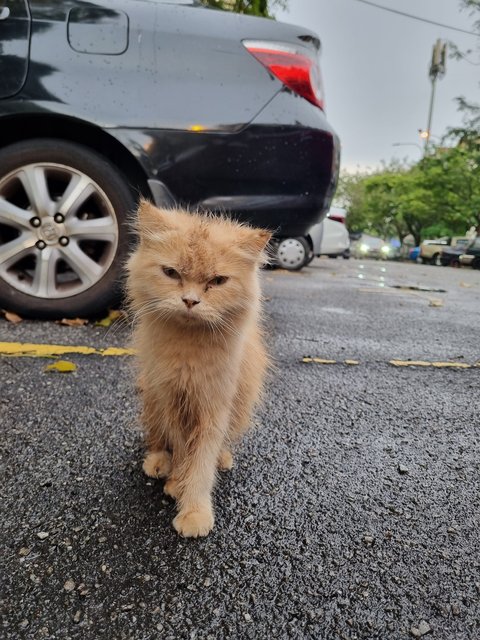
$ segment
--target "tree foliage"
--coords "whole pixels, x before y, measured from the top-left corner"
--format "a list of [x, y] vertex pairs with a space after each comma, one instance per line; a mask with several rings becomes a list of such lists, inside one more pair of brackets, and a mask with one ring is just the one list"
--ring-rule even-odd
[[203, 3], [212, 7], [232, 11], [238, 13], [267, 17], [273, 17], [272, 11], [276, 8], [280, 8], [285, 9], [287, 5], [288, 0], [202, 0]]
[[[452, 128], [448, 132], [449, 137], [463, 140], [468, 139], [476, 139], [480, 138], [480, 104], [472, 102], [464, 96], [459, 96], [456, 100], [458, 105], [458, 109], [463, 113], [464, 118], [464, 127]], [[473, 48], [463, 51], [453, 42], [449, 43], [452, 57], [458, 60], [464, 60], [473, 65], [480, 66], [480, 0], [460, 0], [460, 7], [467, 12], [472, 17], [473, 21], [472, 27], [474, 32], [478, 34], [478, 38]], [[475, 56], [477, 60], [472, 60], [470, 56]]]
[[395, 236], [403, 240], [408, 234], [412, 234], [417, 245], [424, 239], [448, 235], [464, 235], [469, 228], [480, 224], [480, 145], [463, 143], [454, 147], [437, 149], [414, 166], [408, 167], [392, 165], [374, 173], [350, 175], [342, 175], [336, 200], [349, 210], [349, 228], [353, 231], [364, 231], [386, 238]]

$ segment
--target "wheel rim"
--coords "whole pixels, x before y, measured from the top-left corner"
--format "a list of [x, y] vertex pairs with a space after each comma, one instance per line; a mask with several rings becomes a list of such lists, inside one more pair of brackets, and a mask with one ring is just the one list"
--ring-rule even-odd
[[23, 166], [9, 173], [0, 180], [0, 277], [17, 290], [38, 298], [63, 298], [78, 294], [90, 288], [102, 278], [114, 260], [118, 244], [118, 224], [112, 204], [100, 186], [87, 175], [73, 168], [61, 164], [41, 162]]
[[295, 238], [290, 238], [285, 240], [284, 240], [279, 244], [278, 251], [278, 260], [281, 266], [288, 269], [297, 267], [304, 263], [306, 256], [305, 248], [299, 240]]

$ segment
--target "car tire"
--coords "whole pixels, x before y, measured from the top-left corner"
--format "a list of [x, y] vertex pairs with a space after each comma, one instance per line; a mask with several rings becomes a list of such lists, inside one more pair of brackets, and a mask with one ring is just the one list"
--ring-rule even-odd
[[474, 269], [480, 269], [480, 258], [478, 257], [472, 261], [471, 266]]
[[127, 219], [136, 202], [123, 175], [105, 158], [83, 145], [54, 139], [35, 139], [10, 145], [0, 150], [0, 307], [14, 311], [24, 316], [45, 319], [97, 315], [118, 302], [121, 296], [123, 264], [130, 244], [130, 234]]
[[307, 264], [312, 250], [307, 240], [302, 237], [297, 237], [295, 238], [285, 238], [279, 242], [277, 250], [277, 262], [279, 267], [292, 271], [297, 271], [302, 269]]
[[310, 253], [305, 262], [304, 266], [308, 266], [313, 260], [315, 257], [315, 256], [313, 252], [314, 251], [310, 251]]

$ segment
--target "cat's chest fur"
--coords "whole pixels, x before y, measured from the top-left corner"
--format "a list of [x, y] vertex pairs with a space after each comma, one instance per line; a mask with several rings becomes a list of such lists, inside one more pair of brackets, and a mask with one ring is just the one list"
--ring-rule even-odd
[[162, 371], [158, 382], [165, 387], [165, 391], [169, 390], [173, 393], [184, 392], [188, 394], [198, 393], [202, 391], [211, 392], [218, 386], [236, 382], [243, 350], [243, 340], [237, 337], [230, 340], [223, 339], [215, 341], [199, 332], [198, 334], [180, 333], [174, 336], [168, 332], [163, 335], [151, 346], [149, 359], [155, 362], [155, 369]]

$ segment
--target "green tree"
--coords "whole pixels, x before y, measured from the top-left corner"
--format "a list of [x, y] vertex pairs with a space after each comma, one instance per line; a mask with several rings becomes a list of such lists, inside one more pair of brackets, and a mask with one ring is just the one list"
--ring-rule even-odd
[[336, 206], [344, 207], [348, 212], [348, 226], [351, 232], [361, 232], [369, 229], [369, 221], [364, 211], [365, 188], [364, 185], [365, 179], [370, 174], [357, 172], [356, 174], [346, 173], [341, 173], [338, 184], [334, 202]]
[[474, 142], [464, 141], [454, 147], [445, 149], [438, 149], [436, 153], [423, 159], [416, 168], [422, 174], [426, 189], [430, 191], [439, 219], [444, 221], [446, 225], [456, 233], [463, 233], [468, 227], [480, 225], [480, 144]]
[[[458, 109], [464, 114], [464, 127], [449, 129], [448, 136], [464, 141], [475, 141], [480, 144], [480, 104], [472, 102], [463, 96], [457, 98]], [[461, 8], [469, 13], [473, 20], [473, 31], [478, 34], [478, 38], [474, 47], [465, 51], [460, 50], [453, 41], [449, 43], [452, 57], [458, 60], [465, 59], [471, 64], [480, 65], [480, 0], [460, 0], [460, 4]], [[477, 61], [469, 59], [473, 55], [477, 57]]]
[[353, 231], [365, 231], [385, 238], [394, 234], [402, 240], [408, 234], [412, 234], [417, 245], [422, 239], [442, 236], [463, 235], [470, 227], [480, 225], [480, 144], [463, 142], [452, 148], [439, 148], [412, 167], [392, 165], [374, 173], [341, 176], [336, 202], [347, 208], [349, 228]]
[[273, 17], [272, 10], [279, 8], [285, 9], [287, 5], [288, 0], [202, 0], [204, 4], [217, 8], [232, 11], [238, 13], [267, 17]]

